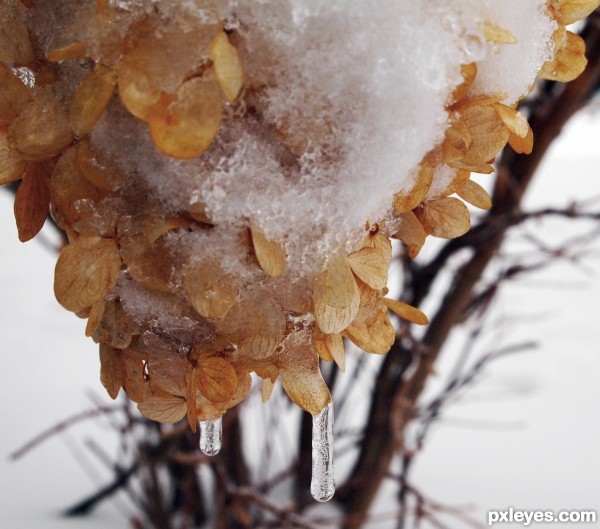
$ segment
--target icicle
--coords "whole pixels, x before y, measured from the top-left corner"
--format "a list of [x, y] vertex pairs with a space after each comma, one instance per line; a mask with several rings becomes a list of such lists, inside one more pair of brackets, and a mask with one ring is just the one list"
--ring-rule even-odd
[[202, 453], [208, 456], [214, 456], [220, 452], [222, 441], [222, 416], [217, 419], [200, 421], [200, 449]]
[[333, 497], [335, 490], [335, 481], [333, 465], [333, 404], [329, 403], [319, 414], [313, 416], [312, 445], [312, 466], [311, 493], [314, 499], [320, 502], [324, 502], [329, 500]]

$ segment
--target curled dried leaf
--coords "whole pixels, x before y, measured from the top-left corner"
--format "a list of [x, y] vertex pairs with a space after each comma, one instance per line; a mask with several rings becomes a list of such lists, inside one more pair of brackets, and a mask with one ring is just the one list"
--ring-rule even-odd
[[286, 254], [284, 249], [277, 241], [268, 239], [264, 234], [262, 230], [256, 226], [251, 226], [250, 229], [254, 250], [259, 263], [262, 269], [270, 276], [275, 278], [281, 276], [285, 268]]
[[147, 117], [153, 142], [158, 149], [169, 156], [182, 159], [190, 159], [200, 154], [210, 146], [220, 127], [222, 116], [222, 95], [218, 84], [212, 77], [192, 79], [183, 83], [173, 96], [162, 95], [159, 101], [150, 109]]
[[332, 334], [340, 332], [348, 326], [358, 312], [360, 301], [360, 295], [356, 281], [345, 257], [336, 257], [329, 262], [325, 271], [318, 276], [314, 284], [313, 296], [314, 304], [314, 312], [317, 323], [322, 331], [327, 334]]
[[227, 359], [218, 357], [203, 357], [198, 360], [197, 366], [198, 388], [201, 394], [214, 403], [223, 403], [230, 399], [234, 394], [237, 388], [238, 384], [237, 374], [234, 367]]
[[481, 209], [488, 210], [492, 208], [492, 200], [486, 190], [477, 183], [469, 179], [457, 193], [462, 199], [476, 207]]
[[91, 306], [109, 293], [116, 284], [120, 274], [121, 264], [117, 243], [112, 239], [104, 239], [97, 237], [81, 237], [64, 248], [57, 262], [55, 272], [54, 290], [57, 299], [68, 311], [79, 312]]
[[567, 37], [565, 46], [555, 52], [554, 59], [545, 63], [540, 70], [539, 77], [546, 79], [561, 82], [568, 82], [573, 80], [579, 76], [584, 70], [587, 65], [587, 60], [585, 56], [585, 41], [578, 35], [571, 32], [567, 32]]
[[70, 122], [72, 129], [77, 137], [81, 138], [89, 133], [102, 114], [109, 102], [115, 89], [117, 78], [116, 71], [99, 64], [94, 71], [90, 73], [83, 79], [75, 92], [71, 106], [70, 113]]
[[30, 91], [13, 72], [7, 67], [0, 63], [0, 126], [4, 125], [6, 126], [16, 119], [23, 109], [31, 99]]
[[231, 102], [235, 100], [239, 94], [243, 85], [244, 79], [244, 74], [239, 55], [237, 49], [230, 43], [227, 35], [224, 31], [220, 31], [211, 41], [210, 54], [210, 58], [213, 62], [216, 78], [227, 100]]
[[387, 307], [398, 316], [411, 322], [420, 325], [425, 325], [429, 323], [429, 321], [427, 317], [421, 310], [406, 303], [388, 298], [384, 298], [384, 302]]
[[18, 230], [18, 237], [21, 242], [25, 242], [31, 240], [41, 230], [48, 215], [50, 202], [49, 176], [45, 171], [43, 166], [35, 164], [29, 164], [28, 168], [25, 172], [16, 194], [14, 205], [14, 213]]
[[238, 295], [239, 285], [236, 278], [224, 272], [217, 264], [205, 259], [197, 261], [188, 266], [184, 273], [183, 286], [189, 301], [199, 314], [207, 318], [222, 318], [233, 305]]
[[391, 263], [392, 250], [390, 241], [384, 234], [378, 233], [377, 234], [368, 236], [360, 249], [349, 254], [347, 258], [351, 269], [360, 279], [375, 290], [379, 290], [385, 287], [387, 283], [388, 273], [389, 267]]
[[102, 299], [93, 304], [88, 315], [88, 320], [85, 331], [85, 335], [89, 337], [93, 335], [96, 331], [103, 317], [105, 311], [106, 305], [106, 299]]
[[452, 197], [448, 197], [440, 199], [428, 201], [423, 208], [420, 219], [423, 226], [432, 236], [443, 238], [456, 238], [466, 233], [470, 228], [470, 216], [467, 208], [462, 201]]

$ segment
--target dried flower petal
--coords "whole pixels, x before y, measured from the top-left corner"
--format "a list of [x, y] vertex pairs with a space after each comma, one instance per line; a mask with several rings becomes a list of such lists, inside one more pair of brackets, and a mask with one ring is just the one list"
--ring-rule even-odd
[[227, 100], [231, 102], [235, 100], [240, 93], [244, 80], [244, 75], [243, 70], [237, 49], [230, 43], [225, 31], [220, 31], [213, 39], [211, 43], [210, 53], [210, 57], [213, 63], [217, 80]]
[[496, 25], [486, 20], [481, 24], [484, 37], [488, 42], [492, 42], [500, 44], [514, 44], [518, 43], [518, 41], [511, 31], [505, 28]]
[[591, 14], [594, 10], [600, 6], [600, 0], [557, 0], [560, 22], [565, 25], [571, 24], [586, 17]]
[[72, 129], [77, 137], [81, 138], [89, 133], [102, 114], [109, 102], [115, 89], [117, 78], [116, 71], [98, 64], [96, 69], [85, 77], [81, 82], [74, 95], [70, 111], [70, 122]]
[[384, 298], [384, 304], [398, 316], [411, 322], [420, 325], [425, 325], [429, 323], [429, 321], [427, 317], [421, 310], [406, 303], [388, 298]]
[[388, 238], [380, 233], [373, 236], [368, 236], [362, 248], [348, 255], [348, 262], [353, 272], [363, 281], [375, 290], [379, 290], [385, 287], [387, 283], [388, 271], [391, 261], [392, 251], [391, 244]]
[[73, 134], [68, 120], [59, 103], [53, 98], [40, 97], [28, 103], [22, 110], [20, 114], [12, 123], [8, 129], [7, 134], [8, 146], [25, 160], [32, 161], [40, 161], [51, 158], [67, 147], [72, 142]]
[[0, 26], [0, 62], [17, 64], [18, 65], [27, 65], [33, 63], [35, 59], [27, 28], [21, 20], [13, 16], [7, 16], [2, 22]]
[[201, 394], [214, 403], [221, 403], [230, 399], [234, 394], [238, 384], [237, 375], [233, 366], [229, 361], [224, 358], [216, 357], [205, 357], [199, 359], [197, 366], [198, 388]]
[[478, 105], [465, 108], [460, 113], [460, 120], [468, 127], [472, 142], [465, 156], [462, 161], [462, 166], [457, 168], [467, 169], [471, 166], [487, 162], [496, 156], [504, 147], [508, 141], [509, 133], [507, 128], [500, 116], [494, 107], [489, 105]]
[[13, 72], [7, 67], [0, 63], [0, 126], [9, 124], [16, 119], [23, 109], [31, 99], [29, 90]]
[[332, 334], [340, 332], [348, 326], [358, 311], [360, 300], [360, 296], [357, 284], [345, 257], [333, 258], [329, 263], [326, 270], [318, 276], [315, 282], [313, 295], [316, 321], [322, 331], [327, 334]]
[[398, 213], [410, 211], [420, 204], [426, 197], [432, 182], [434, 173], [433, 167], [423, 164], [418, 171], [415, 183], [410, 191], [405, 193], [398, 193], [394, 198], [393, 206]]
[[341, 371], [345, 372], [345, 352], [343, 340], [341, 333], [329, 334], [324, 334], [316, 329], [313, 333], [313, 343], [320, 358], [325, 361], [335, 361]]
[[21, 242], [25, 242], [30, 240], [37, 235], [43, 226], [49, 212], [50, 196], [49, 183], [50, 179], [49, 175], [45, 172], [43, 167], [31, 163], [23, 176], [22, 181], [16, 193], [14, 205], [14, 212], [18, 230], [18, 236]]
[[255, 253], [261, 268], [270, 276], [275, 278], [281, 276], [285, 267], [286, 256], [284, 248], [275, 240], [269, 240], [259, 228], [251, 225], [250, 230]]
[[428, 201], [423, 207], [421, 220], [425, 229], [430, 232], [433, 236], [443, 238], [456, 238], [466, 233], [470, 227], [470, 217], [469, 212], [463, 202], [455, 198], [448, 197], [440, 199]]
[[87, 58], [87, 45], [83, 42], [74, 42], [52, 50], [47, 53], [47, 60], [53, 63], [57, 63], [68, 60], [81, 60]]
[[187, 267], [184, 273], [183, 286], [190, 303], [199, 314], [207, 318], [222, 318], [233, 305], [237, 297], [239, 288], [237, 280], [232, 276], [226, 273], [217, 265], [207, 260], [199, 260]]
[[115, 286], [120, 274], [121, 264], [117, 243], [112, 239], [104, 239], [97, 237], [82, 237], [64, 248], [56, 264], [54, 289], [57, 300], [68, 310], [75, 312], [80, 312], [104, 297]]
[[539, 73], [540, 78], [561, 82], [568, 82], [573, 80], [579, 76], [584, 70], [587, 65], [587, 60], [585, 56], [585, 41], [578, 35], [571, 32], [567, 32], [567, 38], [565, 46], [555, 52], [554, 59], [545, 63]]
[[121, 351], [112, 348], [104, 344], [100, 344], [100, 358], [101, 366], [100, 379], [112, 400], [116, 398], [123, 384], [125, 376], [125, 371], [121, 361]]
[[7, 143], [6, 133], [0, 131], [0, 185], [8, 184], [19, 179], [22, 175], [27, 167], [27, 163], [17, 154], [10, 149]]
[[146, 418], [163, 423], [175, 423], [179, 421], [186, 415], [187, 407], [185, 398], [180, 396], [167, 394], [164, 396], [146, 396], [142, 401], [138, 403], [138, 409]]
[[344, 333], [353, 343], [365, 351], [374, 354], [386, 354], [389, 350], [394, 342], [395, 338], [395, 331], [389, 320], [385, 306], [378, 306], [374, 307], [367, 307], [361, 308], [353, 322], [348, 326]]
[[492, 208], [492, 202], [491, 198], [485, 189], [475, 182], [469, 179], [465, 184], [457, 193], [462, 199], [476, 207], [481, 209], [488, 210]]
[[194, 78], [182, 84], [174, 96], [161, 96], [159, 102], [150, 109], [147, 117], [153, 142], [158, 149], [167, 155], [182, 159], [192, 158], [200, 154], [210, 146], [221, 124], [222, 112], [222, 95], [219, 86], [213, 78]]
[[408, 246], [409, 250], [409, 257], [414, 258], [417, 256], [425, 241], [427, 234], [425, 230], [414, 213], [412, 211], [398, 215], [402, 222], [393, 237], [398, 239]]

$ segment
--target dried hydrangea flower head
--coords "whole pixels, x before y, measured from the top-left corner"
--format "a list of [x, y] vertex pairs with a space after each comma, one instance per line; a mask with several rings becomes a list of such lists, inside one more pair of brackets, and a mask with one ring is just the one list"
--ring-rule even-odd
[[30, 240], [40, 230], [49, 211], [69, 239], [56, 264], [55, 293], [62, 306], [88, 320], [86, 333], [100, 344], [101, 381], [114, 399], [122, 388], [146, 417], [163, 423], [187, 419], [194, 432], [200, 423], [202, 450], [212, 455], [219, 449], [221, 417], [249, 393], [252, 373], [261, 379], [263, 400], [268, 400], [277, 378], [293, 401], [314, 416], [314, 475], [312, 493], [318, 501], [333, 495], [331, 397], [318, 369], [320, 359], [345, 368], [344, 337], [369, 353], [386, 354], [396, 337], [389, 313], [420, 325], [428, 323], [421, 310], [386, 296], [393, 238], [401, 240], [415, 258], [428, 236], [454, 238], [470, 229], [469, 205], [489, 210], [492, 200], [470, 173], [492, 174], [494, 157], [508, 144], [519, 153], [531, 153], [534, 138], [525, 116], [516, 110], [517, 102], [529, 93], [539, 72], [547, 79], [569, 82], [586, 67], [583, 41], [564, 27], [594, 10], [600, 1], [540, 0], [446, 0], [381, 2], [376, 9], [366, 0], [351, 3], [229, 0], [161, 1], [72, 0], [55, 2], [4, 0], [0, 5], [0, 185], [21, 179], [14, 204], [20, 240]]

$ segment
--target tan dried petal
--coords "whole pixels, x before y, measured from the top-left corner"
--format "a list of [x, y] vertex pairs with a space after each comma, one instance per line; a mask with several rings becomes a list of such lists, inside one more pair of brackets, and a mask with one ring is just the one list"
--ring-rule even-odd
[[360, 309], [358, 315], [348, 328], [344, 331], [344, 335], [348, 337], [353, 343], [365, 351], [374, 354], [386, 354], [389, 350], [394, 342], [395, 338], [395, 331], [387, 315], [387, 309], [383, 306], [376, 307], [365, 307]]
[[89, 133], [102, 114], [109, 102], [115, 89], [117, 78], [116, 71], [99, 64], [94, 71], [88, 74], [81, 82], [75, 92], [71, 106], [70, 113], [70, 121], [71, 127], [77, 137], [81, 138]]
[[188, 266], [184, 273], [183, 286], [189, 301], [197, 312], [206, 318], [222, 318], [227, 313], [234, 303], [238, 295], [239, 285], [236, 278], [226, 273], [217, 265], [209, 260], [199, 260]]
[[7, 67], [0, 63], [0, 126], [4, 125], [6, 126], [16, 119], [23, 109], [31, 99], [29, 90], [13, 72]]
[[279, 368], [283, 388], [292, 401], [309, 413], [315, 415], [322, 411], [331, 401], [331, 395], [321, 375], [318, 365], [318, 356], [311, 343], [300, 342], [296, 344], [292, 343], [284, 353]]
[[363, 307], [369, 305], [374, 305], [378, 304], [382, 297], [382, 289], [374, 289], [368, 285], [358, 277], [355, 279], [359, 289], [360, 300], [359, 307]]
[[571, 32], [567, 32], [567, 37], [565, 46], [555, 52], [554, 59], [545, 63], [539, 73], [540, 78], [561, 82], [568, 82], [573, 80], [579, 76], [585, 69], [587, 65], [587, 60], [585, 56], [585, 41], [578, 35]]
[[395, 195], [393, 204], [395, 209], [399, 214], [410, 211], [420, 204], [426, 197], [432, 182], [434, 173], [433, 167], [423, 164], [419, 169], [417, 174], [416, 181], [412, 188], [409, 192], [403, 192]]
[[472, 144], [472, 140], [470, 132], [466, 124], [461, 120], [451, 122], [450, 126], [446, 129], [444, 141], [442, 145], [442, 159], [443, 163], [449, 164], [457, 161], [461, 161], [465, 156]]
[[210, 50], [210, 57], [213, 63], [217, 80], [227, 100], [231, 102], [237, 98], [240, 92], [244, 82], [244, 74], [238, 51], [229, 41], [228, 37], [224, 31], [220, 31], [212, 40]]
[[594, 10], [600, 6], [600, 0], [557, 0], [558, 4], [558, 10], [561, 23], [565, 25], [571, 24], [586, 17], [591, 14]]
[[272, 394], [275, 385], [273, 381], [269, 378], [263, 378], [261, 384], [261, 394], [262, 402], [265, 403], [269, 400]]
[[508, 143], [515, 152], [521, 154], [530, 154], [533, 150], [534, 140], [534, 136], [531, 127], [527, 124], [528, 129], [525, 137], [521, 137], [511, 133], [509, 137]]
[[101, 299], [92, 305], [88, 316], [88, 320], [85, 331], [85, 335], [89, 337], [93, 335], [96, 331], [103, 317], [106, 307], [106, 299]]
[[129, 347], [131, 343], [133, 335], [140, 332], [132, 317], [124, 311], [121, 302], [117, 299], [112, 299], [106, 303], [101, 319], [93, 333], [93, 340], [105, 343], [116, 349], [125, 349]]
[[221, 403], [230, 399], [236, 391], [238, 383], [236, 371], [231, 363], [224, 358], [216, 357], [205, 357], [199, 359], [197, 365], [198, 387], [200, 393], [213, 403]]
[[125, 375], [125, 371], [121, 361], [121, 351], [112, 348], [104, 344], [99, 345], [101, 366], [100, 379], [112, 400], [116, 398], [123, 384]]
[[461, 200], [451, 197], [428, 201], [423, 207], [421, 220], [425, 229], [430, 232], [432, 236], [443, 238], [456, 238], [466, 233], [470, 228], [470, 216], [467, 208]]
[[18, 65], [27, 65], [33, 63], [35, 59], [27, 28], [23, 22], [14, 16], [7, 16], [0, 26], [0, 62], [17, 64]]
[[492, 202], [491, 198], [485, 189], [475, 182], [469, 179], [465, 184], [457, 193], [462, 199], [476, 207], [481, 209], [488, 210], [492, 209]]
[[147, 118], [153, 142], [158, 149], [169, 156], [182, 159], [190, 159], [200, 154], [210, 146], [220, 127], [222, 116], [222, 94], [218, 84], [215, 80], [210, 78], [194, 78], [182, 84], [173, 96], [162, 95], [159, 102], [150, 109]]
[[49, 212], [50, 196], [49, 183], [50, 179], [49, 175], [45, 172], [43, 167], [31, 163], [25, 172], [16, 194], [14, 205], [14, 213], [18, 230], [18, 237], [21, 242], [26, 242], [36, 236], [43, 226]]
[[325, 334], [316, 329], [313, 332], [313, 343], [320, 358], [325, 361], [335, 361], [341, 371], [345, 372], [345, 350], [342, 335], [341, 333], [329, 334]]
[[460, 120], [465, 124], [469, 131], [472, 141], [470, 146], [460, 165], [450, 164], [460, 169], [469, 169], [474, 166], [476, 167], [487, 162], [495, 157], [504, 147], [508, 140], [509, 134], [508, 129], [494, 107], [489, 105], [478, 105], [465, 108], [460, 113]]
[[134, 353], [126, 349], [121, 352], [121, 356], [124, 372], [124, 376], [123, 387], [131, 401], [138, 403], [144, 399], [146, 387], [144, 373], [144, 366], [142, 360]]
[[27, 161], [41, 161], [53, 157], [72, 143], [73, 135], [69, 122], [59, 103], [55, 99], [41, 97], [29, 102], [22, 110], [20, 114], [9, 127], [7, 133], [7, 139], [9, 147]]
[[518, 41], [511, 31], [505, 28], [503, 28], [494, 24], [489, 21], [484, 21], [481, 25], [484, 37], [488, 42], [492, 42], [500, 44], [514, 44], [518, 43]]
[[19, 179], [27, 168], [27, 163], [17, 154], [10, 149], [7, 143], [6, 134], [0, 130], [0, 185], [8, 184]]
[[402, 222], [393, 237], [398, 239], [408, 246], [409, 250], [409, 255], [411, 258], [415, 258], [424, 244], [427, 234], [421, 223], [413, 212], [409, 212], [398, 215]]
[[510, 133], [519, 137], [524, 138], [526, 137], [530, 128], [526, 118], [522, 113], [513, 108], [503, 104], [495, 104], [494, 107], [507, 127]]
[[49, 62], [56, 63], [69, 60], [81, 60], [87, 58], [87, 46], [85, 42], [73, 42], [61, 47], [53, 49], [47, 53], [47, 59]]
[[101, 190], [111, 192], [125, 183], [125, 178], [106, 156], [102, 157], [92, 149], [91, 143], [88, 136], [78, 143], [76, 150], [77, 153], [76, 158], [77, 168], [84, 177], [95, 186]]
[[319, 274], [315, 282], [313, 292], [314, 312], [317, 323], [322, 331], [327, 334], [332, 334], [340, 332], [347, 327], [357, 314], [360, 302], [360, 295], [356, 281], [345, 257], [333, 258], [328, 264], [325, 272]]
[[120, 274], [121, 264], [117, 243], [112, 239], [104, 239], [97, 237], [82, 237], [64, 248], [57, 262], [55, 272], [54, 289], [57, 300], [68, 310], [75, 312], [79, 312], [89, 307], [109, 293], [116, 284]]
[[163, 397], [153, 396], [146, 396], [142, 401], [138, 403], [138, 410], [147, 418], [162, 423], [175, 423], [181, 420], [186, 414], [187, 410], [187, 406], [185, 398], [177, 395], [168, 395]]
[[262, 230], [256, 226], [251, 226], [250, 231], [255, 253], [258, 261], [262, 269], [270, 276], [275, 278], [281, 276], [285, 268], [286, 256], [285, 250], [277, 241], [268, 239], [264, 234]]
[[425, 325], [429, 323], [429, 321], [427, 317], [421, 310], [406, 303], [388, 298], [384, 298], [384, 302], [387, 307], [398, 316], [411, 322], [420, 325]]
[[357, 251], [350, 253], [347, 258], [351, 269], [360, 279], [375, 290], [380, 290], [386, 286], [387, 282], [389, 267], [391, 263], [392, 250], [390, 241], [384, 234], [379, 233], [368, 236], [366, 241], [361, 248]]
[[450, 100], [453, 103], [460, 101], [466, 97], [476, 77], [477, 73], [477, 66], [475, 62], [461, 65], [461, 73], [463, 77], [463, 82], [455, 88]]

